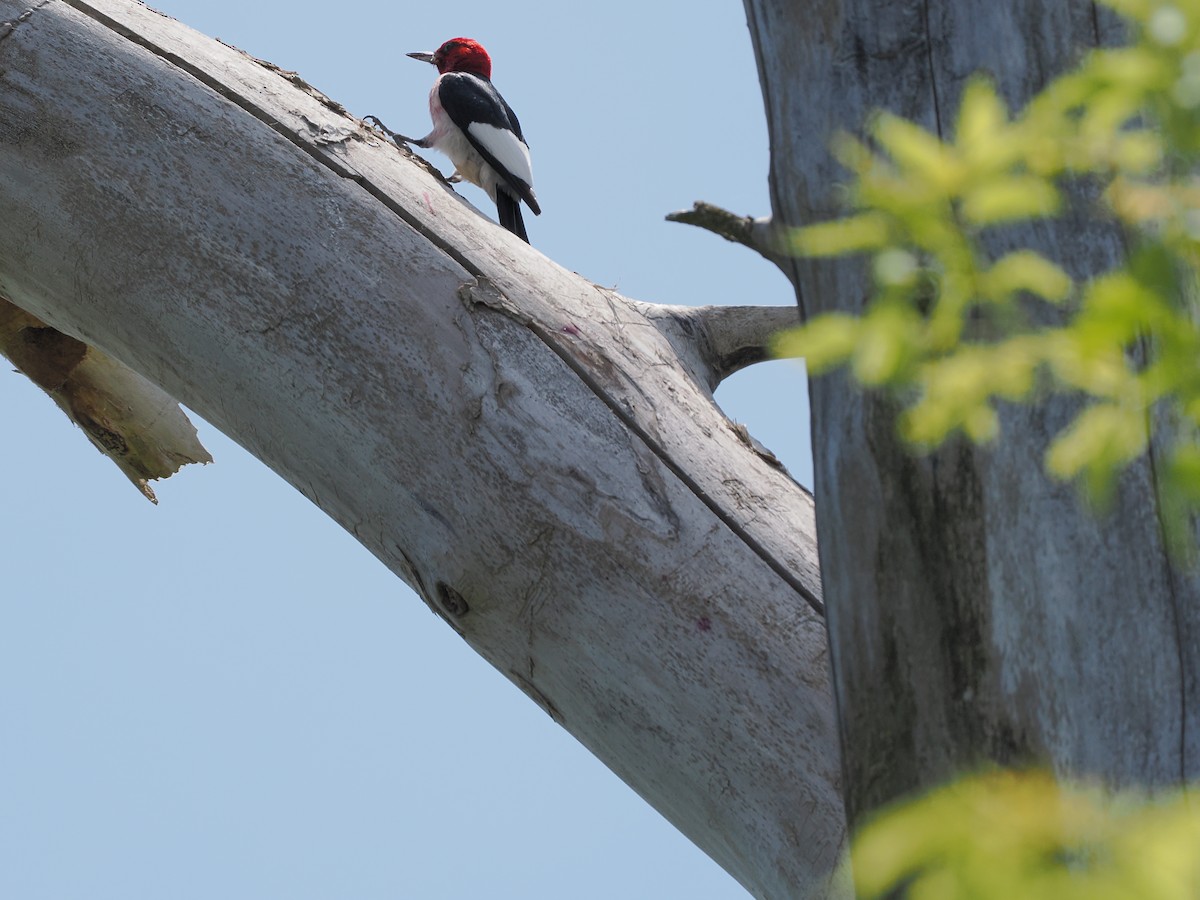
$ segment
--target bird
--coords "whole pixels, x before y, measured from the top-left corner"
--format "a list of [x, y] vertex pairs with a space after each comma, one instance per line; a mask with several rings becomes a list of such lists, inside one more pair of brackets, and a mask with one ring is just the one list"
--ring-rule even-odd
[[429, 101], [433, 130], [423, 138], [414, 139], [392, 134], [418, 147], [435, 149], [447, 155], [456, 167], [450, 182], [467, 181], [481, 187], [496, 204], [499, 222], [507, 230], [529, 243], [521, 208], [522, 200], [536, 216], [541, 210], [532, 186], [531, 157], [518, 118], [491, 82], [492, 63], [488, 51], [475, 39], [457, 37], [444, 42], [435, 52], [408, 52], [408, 57], [435, 65], [439, 73], [430, 92]]

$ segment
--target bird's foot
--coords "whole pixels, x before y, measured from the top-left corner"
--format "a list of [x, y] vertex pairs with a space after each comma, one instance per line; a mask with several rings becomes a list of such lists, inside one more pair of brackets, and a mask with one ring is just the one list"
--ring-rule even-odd
[[362, 121], [368, 124], [376, 131], [381, 132], [390, 138], [394, 138], [395, 133], [386, 127], [379, 118], [373, 115], [366, 115]]
[[364, 117], [362, 121], [371, 125], [372, 129], [382, 133], [390, 139], [396, 144], [405, 143], [424, 148], [428, 146], [425, 140], [420, 138], [414, 138], [403, 135], [393, 131], [385, 126], [379, 118], [373, 115], [369, 115]]

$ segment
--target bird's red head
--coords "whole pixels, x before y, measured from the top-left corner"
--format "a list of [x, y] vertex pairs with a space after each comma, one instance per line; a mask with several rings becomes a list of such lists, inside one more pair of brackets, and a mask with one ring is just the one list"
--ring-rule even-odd
[[491, 75], [491, 58], [482, 45], [473, 39], [458, 37], [445, 42], [434, 53], [431, 62], [437, 66], [439, 73], [456, 72], [468, 72], [489, 79]]

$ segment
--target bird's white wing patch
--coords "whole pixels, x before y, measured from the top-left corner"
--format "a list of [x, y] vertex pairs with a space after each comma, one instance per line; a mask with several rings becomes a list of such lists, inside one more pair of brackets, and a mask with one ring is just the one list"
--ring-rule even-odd
[[527, 146], [517, 138], [513, 132], [480, 122], [472, 122], [468, 127], [469, 135], [489, 152], [512, 175], [531, 186], [533, 182], [530, 153]]

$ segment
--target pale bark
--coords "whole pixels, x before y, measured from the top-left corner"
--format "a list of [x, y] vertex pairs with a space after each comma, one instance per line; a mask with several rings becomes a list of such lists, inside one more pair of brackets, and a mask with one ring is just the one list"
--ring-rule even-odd
[[666, 220], [696, 226], [717, 234], [732, 242], [741, 244], [755, 251], [788, 273], [790, 254], [786, 242], [772, 219], [768, 217], [739, 216], [707, 202], [699, 201], [694, 204], [692, 209], [679, 211], [669, 214]]
[[843, 842], [837, 736], [828, 678], [811, 498], [712, 405], [709, 385], [765, 339], [765, 330], [714, 327], [719, 316], [697, 314], [699, 331], [727, 331], [728, 342], [689, 340], [676, 315], [626, 300], [565, 271], [476, 213], [426, 167], [380, 139], [306, 85], [126, 0], [53, 0], [36, 7], [0, 0], [0, 60], [0, 291], [33, 315], [130, 366], [247, 447], [356, 536], [476, 649], [757, 896], [790, 897], [824, 891]]
[[671, 341], [681, 360], [696, 380], [711, 391], [731, 374], [770, 357], [770, 343], [772, 336], [800, 322], [796, 309], [791, 307], [710, 306], [691, 307], [638, 304], [638, 308]]
[[[983, 764], [1045, 764], [1062, 774], [1097, 777], [1111, 784], [1173, 785], [1200, 776], [1195, 691], [1200, 669], [1200, 588], [1194, 575], [1173, 570], [1166, 554], [1156, 495], [1154, 459], [1141, 461], [1122, 477], [1115, 509], [1101, 517], [1086, 509], [1070, 486], [1051, 482], [1041, 470], [1046, 444], [1078, 408], [1071, 400], [1004, 410], [1002, 439], [983, 449], [954, 444], [926, 458], [916, 458], [896, 439], [893, 404], [837, 375], [811, 382], [816, 488], [823, 576], [845, 759], [847, 809], [853, 822], [888, 800]], [[1015, 108], [1093, 46], [1120, 38], [1115, 17], [1088, 1], [824, 0], [807, 4], [746, 0], [771, 132], [773, 215], [783, 225], [802, 225], [839, 214], [838, 183], [847, 179], [827, 150], [829, 136], [839, 129], [859, 132], [872, 109], [885, 108], [948, 135], [965, 82], [977, 69], [991, 75]], [[1102, 271], [1124, 258], [1120, 235], [1095, 221], [1091, 199], [1075, 187], [1079, 205], [1064, 218], [1006, 232], [992, 249], [1019, 244], [1037, 247], [1081, 277]], [[796, 259], [790, 272], [804, 313], [859, 310], [869, 290], [860, 264]]]

